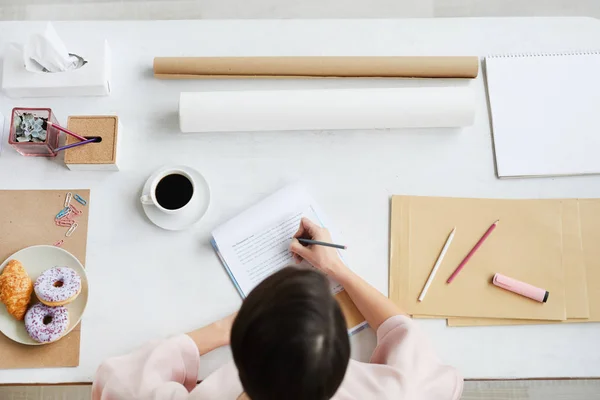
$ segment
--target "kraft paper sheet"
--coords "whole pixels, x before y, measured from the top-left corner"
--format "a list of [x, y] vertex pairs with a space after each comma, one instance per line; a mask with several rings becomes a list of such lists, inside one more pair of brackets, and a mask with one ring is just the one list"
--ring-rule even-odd
[[[88, 214], [90, 203], [90, 190], [64, 190], [0, 190], [0, 202], [2, 209], [0, 216], [0, 256], [1, 262], [17, 251], [33, 245], [51, 245], [64, 238], [63, 248], [75, 256], [85, 266], [88, 220]], [[0, 334], [0, 369], [67, 367], [79, 366], [79, 360], [81, 323], [73, 331], [55, 343], [38, 346], [30, 346], [17, 343]], [[89, 202], [85, 207], [74, 203], [82, 213], [77, 219], [78, 227], [71, 237], [65, 238], [67, 228], [55, 226], [54, 217], [63, 208], [66, 192], [77, 193]]]
[[[565, 274], [567, 286], [567, 312], [568, 320], [560, 323], [600, 322], [600, 257], [600, 252], [597, 248], [597, 244], [600, 239], [600, 199], [588, 199], [584, 200], [569, 200], [566, 204], [577, 203], [578, 214], [574, 222], [572, 216], [565, 222], [565, 231], [573, 233], [574, 228], [580, 231], [579, 243], [565, 241], [565, 257], [571, 261], [565, 264], [566, 269]], [[557, 323], [556, 321], [537, 321], [483, 318], [448, 318], [448, 326], [456, 327], [471, 326], [516, 325], [546, 324]], [[581, 304], [584, 293], [585, 295], [585, 307]], [[583, 273], [577, 271], [584, 268]], [[566, 235], [572, 239], [573, 235]]]
[[330, 77], [398, 77], [433, 78], [474, 78], [478, 75], [479, 59], [475, 56], [386, 56], [382, 57], [360, 56], [293, 56], [289, 57], [155, 57], [154, 62], [154, 74], [157, 79], [168, 79], [271, 78], [307, 78]]
[[[562, 206], [561, 201], [476, 199], [392, 196], [390, 268], [390, 298], [410, 315], [481, 317], [552, 320], [566, 320], [566, 307], [564, 275], [562, 264]], [[492, 277], [497, 272], [545, 288], [551, 293], [547, 303], [542, 304], [498, 288], [491, 284]], [[452, 227], [456, 227], [455, 237], [424, 301], [419, 303], [417, 298]], [[496, 229], [471, 259], [452, 284], [447, 284], [446, 280], [491, 224], [497, 219], [501, 220]]]

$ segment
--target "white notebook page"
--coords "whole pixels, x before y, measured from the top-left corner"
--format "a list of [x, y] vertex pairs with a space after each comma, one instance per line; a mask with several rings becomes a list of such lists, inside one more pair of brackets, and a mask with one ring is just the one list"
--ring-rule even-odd
[[[302, 217], [306, 217], [318, 224], [324, 226], [322, 213], [316, 211], [317, 206], [302, 185], [292, 185], [277, 192], [216, 229], [213, 233], [213, 244], [242, 297], [246, 297], [251, 290], [266, 278], [281, 269], [289, 265], [294, 265], [295, 261], [289, 249], [291, 239], [298, 229]], [[338, 283], [330, 279], [330, 285], [333, 293], [337, 293], [343, 289]], [[306, 263], [301, 263], [305, 268], [313, 268]]]
[[591, 174], [600, 173], [600, 104], [600, 54], [589, 54], [509, 56], [487, 57], [485, 64], [492, 122], [497, 171], [499, 177], [549, 176]]

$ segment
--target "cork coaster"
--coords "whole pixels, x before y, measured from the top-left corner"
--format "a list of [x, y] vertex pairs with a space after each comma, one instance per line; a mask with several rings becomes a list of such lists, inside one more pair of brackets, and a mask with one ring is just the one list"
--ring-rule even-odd
[[[115, 164], [117, 155], [118, 116], [70, 116], [68, 119], [67, 128], [72, 131], [84, 137], [101, 137], [103, 141], [96, 143], [91, 143], [66, 150], [65, 153], [65, 164]], [[80, 141], [76, 138], [68, 135], [66, 144], [71, 144]]]

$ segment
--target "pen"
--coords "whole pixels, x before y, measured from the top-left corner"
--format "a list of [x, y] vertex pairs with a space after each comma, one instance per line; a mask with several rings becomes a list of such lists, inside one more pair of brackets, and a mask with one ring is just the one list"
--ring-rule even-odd
[[64, 150], [82, 145], [88, 144], [89, 143], [96, 142], [99, 140], [96, 138], [92, 138], [94, 139], [89, 139], [78, 142], [60, 147], [59, 147], [53, 150], [56, 152]]
[[339, 249], [347, 249], [347, 247], [343, 245], [336, 244], [325, 242], [308, 239], [301, 238], [297, 238], [299, 242], [305, 245], [317, 245], [336, 248]]

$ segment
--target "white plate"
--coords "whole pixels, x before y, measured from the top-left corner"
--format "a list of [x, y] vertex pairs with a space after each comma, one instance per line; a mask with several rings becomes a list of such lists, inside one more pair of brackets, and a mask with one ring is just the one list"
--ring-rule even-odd
[[[88, 299], [88, 280], [84, 269], [80, 262], [72, 254], [65, 250], [58, 247], [46, 245], [41, 245], [37, 246], [33, 246], [20, 250], [12, 255], [0, 265], [0, 274], [9, 261], [14, 259], [20, 261], [34, 283], [41, 273], [48, 269], [58, 266], [66, 266], [76, 271], [81, 277], [82, 285], [82, 289], [78, 297], [66, 306], [69, 312], [70, 325], [65, 335], [71, 331], [80, 321], [86, 307]], [[41, 345], [46, 343], [39, 343], [30, 338], [27, 332], [23, 321], [17, 321], [8, 313], [4, 304], [0, 303], [0, 331], [9, 338], [17, 342], [28, 345]], [[32, 295], [32, 299], [31, 304], [38, 302], [34, 292]]]
[[190, 227], [201, 219], [207, 211], [210, 203], [210, 189], [207, 181], [200, 173], [192, 168], [185, 166], [167, 166], [155, 171], [147, 180], [143, 188], [142, 193], [148, 193], [155, 178], [165, 170], [174, 169], [179, 169], [190, 175], [194, 181], [194, 198], [192, 201], [196, 204], [191, 204], [180, 214], [169, 214], [162, 212], [155, 206], [151, 204], [141, 204], [149, 220], [161, 228], [168, 230], [182, 230]]

